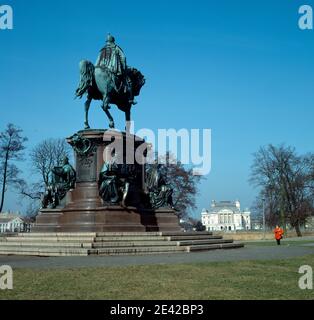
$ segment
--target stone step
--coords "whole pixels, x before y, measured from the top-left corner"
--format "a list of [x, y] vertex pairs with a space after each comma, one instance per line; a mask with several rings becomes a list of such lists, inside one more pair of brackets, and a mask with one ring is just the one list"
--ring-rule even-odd
[[19, 255], [46, 256], [87, 256], [89, 253], [88, 249], [76, 248], [52, 248], [44, 247], [40, 248], [36, 247], [7, 247], [9, 248], [0, 247], [0, 255]]
[[204, 251], [219, 249], [231, 249], [244, 247], [244, 244], [242, 243], [223, 243], [219, 244], [203, 245], [194, 245], [186, 248], [188, 252], [199, 251]]
[[84, 242], [94, 242], [92, 241], [101, 242], [126, 241], [176, 241], [191, 240], [214, 239], [222, 239], [222, 236], [202, 235], [186, 235], [184, 234], [179, 236], [163, 236], [159, 235], [151, 236], [135, 236], [131, 235], [123, 236], [107, 236], [103, 237], [79, 236], [74, 237], [61, 235], [55, 236], [50, 235], [37, 237], [36, 236], [18, 237], [20, 236], [0, 237], [0, 243], [7, 242], [14, 242], [18, 241], [31, 242]]
[[44, 256], [76, 256], [99, 255], [117, 255], [140, 254], [147, 254], [184, 252], [188, 252], [209, 250], [239, 248], [243, 247], [243, 244], [215, 244], [213, 245], [209, 245], [183, 246], [174, 246], [166, 247], [168, 246], [156, 247], [123, 247], [107, 248], [83, 250], [70, 248], [72, 249], [58, 248], [60, 249], [44, 248], [30, 248], [26, 247], [21, 250], [21, 248], [0, 248], [0, 254], [5, 255], [21, 255]]
[[177, 236], [172, 236], [166, 237], [171, 241], [177, 241], [190, 240], [194, 240], [211, 239], [220, 239], [224, 238], [221, 236], [203, 235], [186, 235], [188, 236], [183, 235], [179, 235]]
[[30, 233], [19, 233], [14, 235], [14, 236], [26, 238], [31, 237], [68, 237], [72, 238], [81, 237], [96, 237], [97, 233], [95, 232], [55, 232], [57, 233], [49, 232], [46, 233], [42, 232], [32, 232]]
[[123, 241], [168, 241], [169, 239], [169, 237], [157, 236], [144, 236], [146, 237], [140, 236], [107, 236], [105, 237], [96, 237], [94, 241], [97, 242], [104, 242]]
[[213, 235], [213, 233], [208, 231], [198, 231], [200, 232], [192, 231], [183, 232], [181, 231], [177, 231], [173, 232], [169, 231], [170, 232], [161, 232], [161, 235], [164, 236], [187, 236], [204, 235], [209, 235], [209, 236]]
[[57, 242], [55, 243], [64, 242], [68, 242], [72, 243], [77, 242], [93, 242], [95, 238], [93, 237], [78, 237], [74, 238], [68, 237], [63, 237], [59, 236], [61, 237], [24, 237], [26, 238], [18, 237], [12, 237], [0, 238], [0, 244], [4, 243], [5, 242], [40, 242]]
[[231, 243], [233, 243], [233, 240], [231, 239], [205, 239], [203, 240], [190, 240], [176, 241], [177, 245], [184, 246], [204, 245], [211, 244]]
[[174, 245], [168, 246], [132, 246], [122, 247], [118, 246], [105, 248], [94, 248], [90, 249], [86, 248], [72, 248], [50, 247], [28, 247], [30, 246], [20, 247], [15, 246], [9, 247], [0, 247], [0, 254], [5, 255], [21, 255], [44, 256], [76, 256], [99, 255], [111, 255], [144, 254], [169, 253], [183, 252], [206, 251], [210, 250], [240, 248], [244, 246], [242, 243], [221, 243], [217, 244], [208, 244], [184, 246], [178, 246]]
[[165, 241], [117, 241], [115, 242], [94, 242], [92, 245], [93, 248], [101, 248], [120, 247], [146, 247], [151, 246], [149, 247], [164, 246], [177, 246], [177, 242]]
[[108, 237], [110, 236], [104, 237], [96, 237], [95, 240], [96, 242], [119, 241], [158, 241], [156, 240], [165, 241], [171, 241], [192, 240], [213, 239], [222, 239], [222, 236], [202, 235], [197, 235], [191, 236], [193, 235], [187, 236], [183, 235], [181, 236], [144, 236], [146, 237], [138, 236], [120, 236], [112, 237], [114, 236]]
[[232, 243], [234, 240], [215, 239], [195, 240], [173, 241], [163, 241], [165, 240], [157, 241], [116, 241], [112, 242], [108, 241], [104, 242], [81, 242], [45, 241], [37, 242], [39, 241], [25, 241], [19, 238], [14, 241], [0, 242], [0, 248], [4, 248], [37, 247], [64, 248], [98, 248], [121, 247], [145, 247], [152, 246], [150, 247], [161, 246], [188, 246], [200, 244], [209, 244], [228, 243]]
[[97, 242], [93, 243], [92, 247], [95, 248], [121, 247], [143, 247], [152, 246], [150, 247], [159, 246], [189, 246], [197, 244], [203, 244], [201, 245], [208, 244], [231, 243], [234, 241], [231, 239], [210, 239], [208, 240], [196, 240], [174, 241], [133, 241], [103, 242]]
[[97, 232], [96, 235], [96, 237], [122, 237], [129, 236], [134, 237], [132, 236], [141, 237], [151, 237], [162, 236], [162, 232]]
[[86, 243], [82, 242], [71, 242], [73, 243], [67, 242], [35, 242], [26, 241], [28, 242], [20, 241], [11, 241], [9, 242], [0, 242], [0, 251], [1, 249], [2, 248], [6, 248], [11, 247], [9, 248], [28, 247], [44, 247], [65, 248], [92, 248], [93, 243], [91, 242]]
[[71, 252], [65, 251], [54, 252], [42, 251], [35, 252], [21, 251], [1, 251], [0, 249], [0, 255], [4, 255], [9, 256], [14, 255], [23, 256], [27, 256], [46, 257], [57, 257], [82, 256], [87, 256], [90, 254], [86, 253], [80, 253], [72, 251]]
[[107, 248], [91, 249], [89, 253], [92, 255], [121, 255], [146, 254], [167, 253], [184, 252], [186, 251], [186, 247], [174, 246], [167, 246], [153, 247], [147, 246], [145, 247], [121, 247]]
[[210, 232], [99, 232], [61, 233], [58, 232], [54, 233], [22, 233], [15, 235], [7, 235], [0, 238], [0, 254], [5, 255], [22, 255], [45, 256], [74, 256], [101, 255], [116, 255], [166, 253], [187, 252], [207, 250], [235, 248], [244, 247], [241, 243], [233, 243], [233, 239], [223, 239], [222, 236], [215, 236]]
[[90, 237], [123, 236], [142, 236], [146, 237], [153, 236], [179, 236], [183, 235], [187, 236], [194, 235], [212, 235], [212, 232], [205, 231], [199, 232], [192, 231], [188, 232], [172, 231], [165, 232], [166, 231], [162, 232], [42, 232], [22, 233], [6, 235], [7, 236], [16, 236], [25, 238], [30, 237], [56, 237], [54, 236], [61, 237]]

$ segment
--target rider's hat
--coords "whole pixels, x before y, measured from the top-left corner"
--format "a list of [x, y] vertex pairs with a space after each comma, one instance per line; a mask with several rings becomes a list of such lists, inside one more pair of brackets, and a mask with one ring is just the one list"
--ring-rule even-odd
[[116, 42], [115, 41], [115, 38], [109, 33], [107, 36], [107, 40], [105, 41], [112, 43]]

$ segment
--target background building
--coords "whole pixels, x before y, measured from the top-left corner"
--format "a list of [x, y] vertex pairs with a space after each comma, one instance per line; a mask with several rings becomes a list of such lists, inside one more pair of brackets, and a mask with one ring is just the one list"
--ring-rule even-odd
[[30, 232], [31, 226], [30, 220], [29, 222], [28, 219], [23, 217], [18, 214], [8, 213], [1, 213], [0, 216], [0, 233], [11, 232]]
[[254, 230], [258, 230], [256, 231], [263, 230], [263, 225], [262, 218], [258, 217], [253, 219], [251, 217], [251, 229]]
[[205, 227], [207, 231], [226, 231], [247, 230], [251, 230], [251, 212], [248, 210], [241, 211], [240, 204], [238, 200], [233, 202], [231, 201], [223, 201], [217, 202], [213, 200], [211, 204], [211, 208], [209, 210], [203, 209], [201, 215], [202, 219], [202, 223]]
[[306, 221], [305, 226], [304, 226], [306, 230], [314, 230], [314, 216], [311, 216], [307, 218]]

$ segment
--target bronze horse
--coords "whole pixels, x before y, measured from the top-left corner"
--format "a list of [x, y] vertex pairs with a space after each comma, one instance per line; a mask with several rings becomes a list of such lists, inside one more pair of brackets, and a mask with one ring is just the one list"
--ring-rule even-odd
[[[80, 82], [75, 95], [80, 98], [85, 94], [87, 94], [87, 99], [85, 103], [85, 129], [90, 129], [88, 117], [89, 110], [92, 100], [102, 100], [102, 108], [106, 114], [109, 120], [109, 127], [114, 129], [114, 120], [109, 111], [110, 107], [110, 104], [115, 104], [119, 109], [125, 113], [126, 125], [126, 130], [130, 131], [128, 126], [131, 119], [131, 112], [132, 102], [130, 102], [130, 93], [126, 90], [122, 80], [117, 78], [109, 71], [105, 68], [101, 67], [95, 67], [90, 61], [82, 60], [80, 63]], [[145, 83], [145, 79], [141, 72], [134, 68], [127, 68], [127, 75], [130, 80], [132, 88], [132, 96], [138, 96], [142, 87]]]

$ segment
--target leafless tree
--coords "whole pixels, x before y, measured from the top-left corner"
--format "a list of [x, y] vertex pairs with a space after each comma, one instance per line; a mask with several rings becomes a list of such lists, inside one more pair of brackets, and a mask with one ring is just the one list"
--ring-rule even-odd
[[200, 220], [193, 218], [189, 218], [189, 219], [188, 223], [192, 226], [192, 230], [194, 227], [195, 231], [205, 231], [206, 229], [206, 228], [202, 223]]
[[0, 173], [1, 193], [0, 212], [2, 211], [4, 203], [5, 198], [5, 194], [9, 185], [17, 185], [21, 180], [19, 177], [20, 171], [14, 163], [16, 161], [23, 160], [23, 154], [22, 152], [25, 148], [24, 144], [27, 140], [27, 138], [21, 136], [23, 130], [16, 127], [12, 124], [8, 124], [6, 129], [0, 133]]
[[281, 145], [277, 147], [270, 145], [258, 149], [260, 150], [254, 154], [254, 160], [250, 180], [252, 184], [261, 188], [260, 197], [265, 198], [266, 208], [266, 215], [270, 224], [276, 222], [275, 216], [279, 217], [281, 223], [284, 227], [287, 222], [296, 230], [298, 236], [301, 236], [300, 226], [305, 223], [307, 217], [314, 213], [313, 200], [313, 188], [314, 184], [313, 173], [313, 154], [301, 155], [298, 156], [294, 148]]
[[71, 149], [64, 139], [55, 139], [51, 138], [42, 141], [37, 145], [33, 148], [30, 154], [31, 164], [31, 168], [34, 173], [39, 175], [40, 177], [39, 181], [30, 184], [25, 181], [20, 181], [19, 186], [20, 193], [21, 195], [33, 200], [39, 200], [45, 188], [49, 183], [49, 178], [52, 169], [56, 166], [61, 166], [64, 158], [66, 156], [70, 158]]
[[191, 209], [196, 209], [196, 196], [198, 193], [198, 184], [202, 178], [201, 176], [193, 175], [193, 169], [185, 167], [181, 162], [176, 160], [173, 155], [168, 153], [164, 156], [160, 156], [165, 164], [163, 167], [163, 172], [166, 178], [166, 182], [173, 190], [173, 199], [174, 207], [177, 209], [179, 218], [184, 218], [188, 216]]
[[63, 160], [65, 156], [70, 157], [70, 148], [64, 139], [54, 139], [50, 138], [52, 139], [47, 139], [38, 144], [31, 152], [30, 156], [33, 170], [37, 173], [41, 175], [42, 181], [47, 187], [49, 181], [49, 176], [52, 169], [56, 166], [61, 166]]

